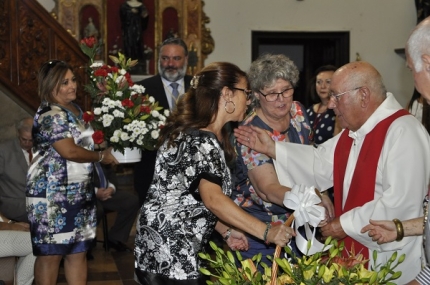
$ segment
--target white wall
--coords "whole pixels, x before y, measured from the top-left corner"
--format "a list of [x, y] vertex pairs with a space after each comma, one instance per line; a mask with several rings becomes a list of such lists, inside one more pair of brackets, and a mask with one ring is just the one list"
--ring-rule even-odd
[[55, 7], [55, 3], [54, 0], [38, 0], [39, 3], [49, 12], [51, 12], [54, 7]]
[[251, 61], [251, 31], [350, 31], [350, 60], [354, 61], [356, 57], [356, 51], [360, 53], [362, 60], [370, 62], [379, 70], [383, 77], [388, 90], [394, 93], [402, 105], [406, 104], [412, 94], [413, 88], [413, 80], [412, 76], [405, 66], [405, 60], [394, 52], [394, 48], [403, 48], [408, 35], [415, 25], [416, 21], [415, 1], [397, 0], [308, 0], [301, 1], [289, 0], [205, 0], [204, 11], [210, 19], [209, 27], [215, 42], [215, 50], [208, 58], [205, 63], [216, 61], [230, 61], [247, 71]]
[[[408, 35], [415, 25], [416, 21], [416, 14], [414, 1], [408, 0], [307, 0], [300, 1], [294, 0], [205, 0], [204, 11], [210, 19], [209, 27], [215, 42], [215, 51], [207, 58], [206, 63], [217, 61], [230, 61], [247, 71], [251, 62], [251, 31], [350, 31], [350, 61], [356, 60], [356, 51], [360, 53], [362, 60], [370, 62], [381, 72], [388, 90], [394, 93], [402, 105], [406, 104], [412, 94], [413, 88], [413, 78], [406, 68], [404, 58], [394, 53], [394, 48], [403, 48]], [[53, 0], [37, 0], [50, 12], [55, 5]]]

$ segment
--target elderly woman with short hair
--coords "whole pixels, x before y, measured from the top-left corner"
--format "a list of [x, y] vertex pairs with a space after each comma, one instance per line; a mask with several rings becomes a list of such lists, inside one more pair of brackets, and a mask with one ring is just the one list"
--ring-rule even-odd
[[[287, 56], [267, 54], [262, 56], [253, 62], [248, 73], [251, 89], [253, 93], [254, 108], [242, 123], [244, 125], [253, 125], [265, 129], [275, 141], [283, 141], [302, 144], [310, 144], [309, 137], [311, 133], [311, 128], [307, 117], [306, 110], [301, 103], [293, 100], [294, 89], [299, 79], [299, 72], [297, 67]], [[284, 194], [292, 189], [280, 184], [274, 168], [272, 159], [243, 145], [237, 144], [236, 148], [239, 155], [236, 161], [236, 186], [231, 197], [242, 209], [264, 222], [275, 224], [285, 222], [293, 212], [283, 206]], [[263, 259], [262, 261], [269, 265], [266, 255], [273, 255], [275, 249], [274, 245], [269, 245], [248, 235], [249, 250], [241, 252], [244, 259], [249, 258], [258, 253], [262, 253]], [[293, 249], [297, 252], [293, 241]]]

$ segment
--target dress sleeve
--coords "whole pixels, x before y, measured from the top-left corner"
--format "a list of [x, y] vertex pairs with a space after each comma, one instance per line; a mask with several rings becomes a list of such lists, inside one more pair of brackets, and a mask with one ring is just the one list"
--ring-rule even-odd
[[[226, 166], [224, 163], [223, 153], [219, 146], [215, 145], [214, 141], [209, 138], [203, 137], [199, 144], [191, 144], [190, 154], [191, 154], [192, 163], [187, 166], [184, 172], [186, 184], [189, 183], [189, 191], [197, 200], [201, 201], [198, 187], [201, 179], [204, 179], [218, 185], [222, 188], [223, 184], [223, 173]], [[222, 192], [226, 192], [224, 188]]]
[[63, 139], [68, 138], [73, 138], [69, 126], [69, 124], [66, 112], [59, 110], [54, 109], [45, 113], [40, 116], [38, 120], [39, 126], [39, 132], [42, 137], [44, 141], [48, 142], [51, 145], [56, 142]]
[[240, 145], [238, 148], [240, 151], [240, 155], [239, 155], [243, 161], [245, 166], [247, 167], [248, 171], [253, 169], [261, 165], [263, 165], [267, 163], [273, 164], [273, 160], [271, 158], [264, 154], [255, 151], [244, 145]]
[[416, 278], [416, 282], [417, 280], [420, 285], [430, 284], [430, 269], [428, 266], [422, 269], [422, 270]]

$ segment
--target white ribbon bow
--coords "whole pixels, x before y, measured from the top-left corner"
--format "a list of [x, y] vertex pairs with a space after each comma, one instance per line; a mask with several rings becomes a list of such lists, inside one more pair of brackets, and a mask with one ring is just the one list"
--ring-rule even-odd
[[[291, 191], [287, 191], [285, 194], [283, 203], [288, 208], [294, 210], [294, 227], [297, 234], [295, 238], [296, 244], [299, 250], [304, 254], [311, 255], [322, 251], [325, 245], [321, 243], [315, 238], [316, 228], [321, 221], [325, 218], [325, 208], [316, 204], [321, 203], [321, 198], [317, 194], [314, 187], [307, 187], [303, 185], [294, 185]], [[299, 226], [305, 226], [306, 239], [298, 231]], [[309, 250], [308, 248], [308, 240], [312, 241]], [[311, 230], [309, 225], [314, 227], [313, 231]], [[332, 246], [328, 246], [324, 249], [328, 249]]]

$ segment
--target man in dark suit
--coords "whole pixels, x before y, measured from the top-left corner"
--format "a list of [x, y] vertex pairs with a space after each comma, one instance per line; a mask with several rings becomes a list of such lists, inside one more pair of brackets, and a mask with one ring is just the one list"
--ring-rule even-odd
[[29, 117], [19, 121], [16, 126], [17, 136], [16, 138], [3, 142], [0, 146], [0, 212], [8, 218], [15, 221], [24, 222], [28, 222], [26, 207], [26, 177], [29, 164], [32, 158], [31, 150], [33, 145], [32, 132], [33, 118]]
[[[158, 62], [158, 68], [159, 74], [136, 83], [145, 87], [145, 93], [155, 98], [163, 108], [172, 110], [175, 106], [176, 98], [188, 90], [192, 76], [186, 75], [188, 56], [188, 50], [184, 41], [178, 38], [168, 38], [162, 44], [160, 48]], [[143, 203], [150, 186], [154, 172], [156, 156], [156, 151], [143, 151], [141, 161], [135, 164], [134, 169], [134, 189], [138, 194], [140, 207]], [[177, 92], [171, 84], [177, 83]]]
[[117, 214], [115, 221], [113, 225], [108, 232], [108, 237], [109, 247], [113, 248], [117, 251], [130, 251], [132, 250], [125, 245], [128, 239], [139, 209], [139, 205], [135, 195], [124, 190], [116, 189], [118, 185], [118, 180], [113, 166], [109, 165], [102, 165], [99, 163], [94, 163], [94, 183], [97, 200], [97, 220], [100, 221], [105, 211], [115, 211]]

